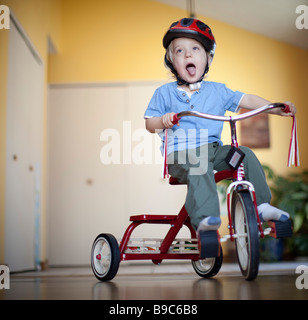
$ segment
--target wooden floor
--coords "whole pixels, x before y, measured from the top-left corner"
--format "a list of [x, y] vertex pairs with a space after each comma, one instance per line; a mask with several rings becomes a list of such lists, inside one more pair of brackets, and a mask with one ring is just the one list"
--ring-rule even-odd
[[242, 300], [308, 300], [308, 289], [297, 289], [296, 284], [297, 278], [301, 275], [295, 273], [297, 266], [302, 265], [308, 266], [308, 262], [277, 263], [271, 264], [261, 264], [257, 279], [251, 282], [245, 281], [241, 275], [238, 265], [233, 263], [225, 263], [218, 274], [212, 279], [201, 279], [194, 271], [190, 263], [166, 263], [159, 266], [150, 263], [146, 264], [132, 265], [122, 262], [119, 271], [114, 280], [107, 282], [99, 282], [94, 276], [90, 267], [74, 268], [51, 268], [43, 272], [31, 272], [19, 273], [10, 275], [10, 289], [0, 289], [0, 299], [5, 300], [155, 300]]

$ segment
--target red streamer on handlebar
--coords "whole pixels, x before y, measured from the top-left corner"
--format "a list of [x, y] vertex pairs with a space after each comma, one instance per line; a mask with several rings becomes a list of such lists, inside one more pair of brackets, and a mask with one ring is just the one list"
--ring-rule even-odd
[[[168, 129], [165, 129], [165, 136], [164, 145], [164, 149], [163, 162], [164, 160], [163, 169], [163, 173], [162, 175], [164, 179], [169, 178], [168, 166], [167, 161], [167, 157], [168, 137]], [[177, 115], [176, 113], [173, 117], [172, 123], [175, 125], [176, 124], [179, 122], [180, 118], [177, 117]]]
[[297, 123], [296, 118], [295, 116], [291, 116], [293, 117], [293, 122], [292, 126], [290, 142], [289, 146], [288, 161], [288, 167], [292, 166], [290, 165], [295, 165], [296, 167], [300, 165], [299, 154], [298, 142], [297, 129]]
[[[295, 115], [293, 115], [292, 118], [293, 118], [293, 122], [292, 126], [290, 142], [289, 146], [288, 159], [288, 167], [292, 166], [290, 165], [295, 165], [296, 167], [300, 165], [299, 154], [298, 142], [297, 129], [297, 123]], [[284, 107], [283, 112], [288, 113], [291, 111], [289, 106], [285, 104], [285, 109]]]
[[168, 137], [168, 129], [165, 129], [165, 136], [164, 145], [164, 149], [163, 162], [164, 160], [163, 169], [163, 179], [168, 179], [169, 177], [168, 167], [167, 160], [167, 153]]

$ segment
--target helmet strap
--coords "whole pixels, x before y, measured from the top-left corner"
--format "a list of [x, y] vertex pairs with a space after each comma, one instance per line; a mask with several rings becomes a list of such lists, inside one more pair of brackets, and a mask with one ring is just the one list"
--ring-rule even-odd
[[192, 91], [200, 89], [201, 87], [202, 79], [201, 81], [194, 83], [190, 83], [189, 85], [189, 89]]
[[207, 74], [209, 70], [209, 65], [208, 61], [204, 71], [204, 72], [200, 79], [195, 83], [190, 83], [186, 81], [179, 76], [172, 63], [168, 60], [166, 54], [165, 57], [165, 63], [166, 65], [171, 71], [175, 76], [177, 80], [177, 83], [180, 87], [181, 85], [185, 85], [189, 86], [190, 90], [197, 90], [201, 88], [201, 84], [203, 79], [204, 79], [205, 74]]

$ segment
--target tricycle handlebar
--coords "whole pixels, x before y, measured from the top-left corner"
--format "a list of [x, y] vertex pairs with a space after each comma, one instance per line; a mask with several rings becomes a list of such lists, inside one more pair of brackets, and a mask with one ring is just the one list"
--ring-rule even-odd
[[223, 121], [237, 121], [249, 118], [250, 117], [254, 116], [263, 112], [277, 108], [281, 108], [285, 113], [289, 112], [289, 107], [286, 105], [282, 103], [272, 103], [254, 110], [247, 112], [243, 114], [232, 116], [220, 116], [209, 114], [203, 113], [196, 111], [184, 111], [174, 115], [172, 123], [177, 124], [181, 117], [187, 116], [191, 116], [203, 118], [212, 120]]

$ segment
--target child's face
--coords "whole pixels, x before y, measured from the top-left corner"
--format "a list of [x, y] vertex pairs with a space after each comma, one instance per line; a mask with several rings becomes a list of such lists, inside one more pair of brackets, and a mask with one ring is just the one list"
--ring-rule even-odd
[[182, 79], [189, 83], [194, 83], [199, 81], [203, 74], [207, 63], [207, 55], [205, 50], [203, 46], [197, 41], [193, 39], [187, 38], [177, 38], [172, 41], [172, 46], [171, 50], [172, 54], [172, 63], [179, 75]]

